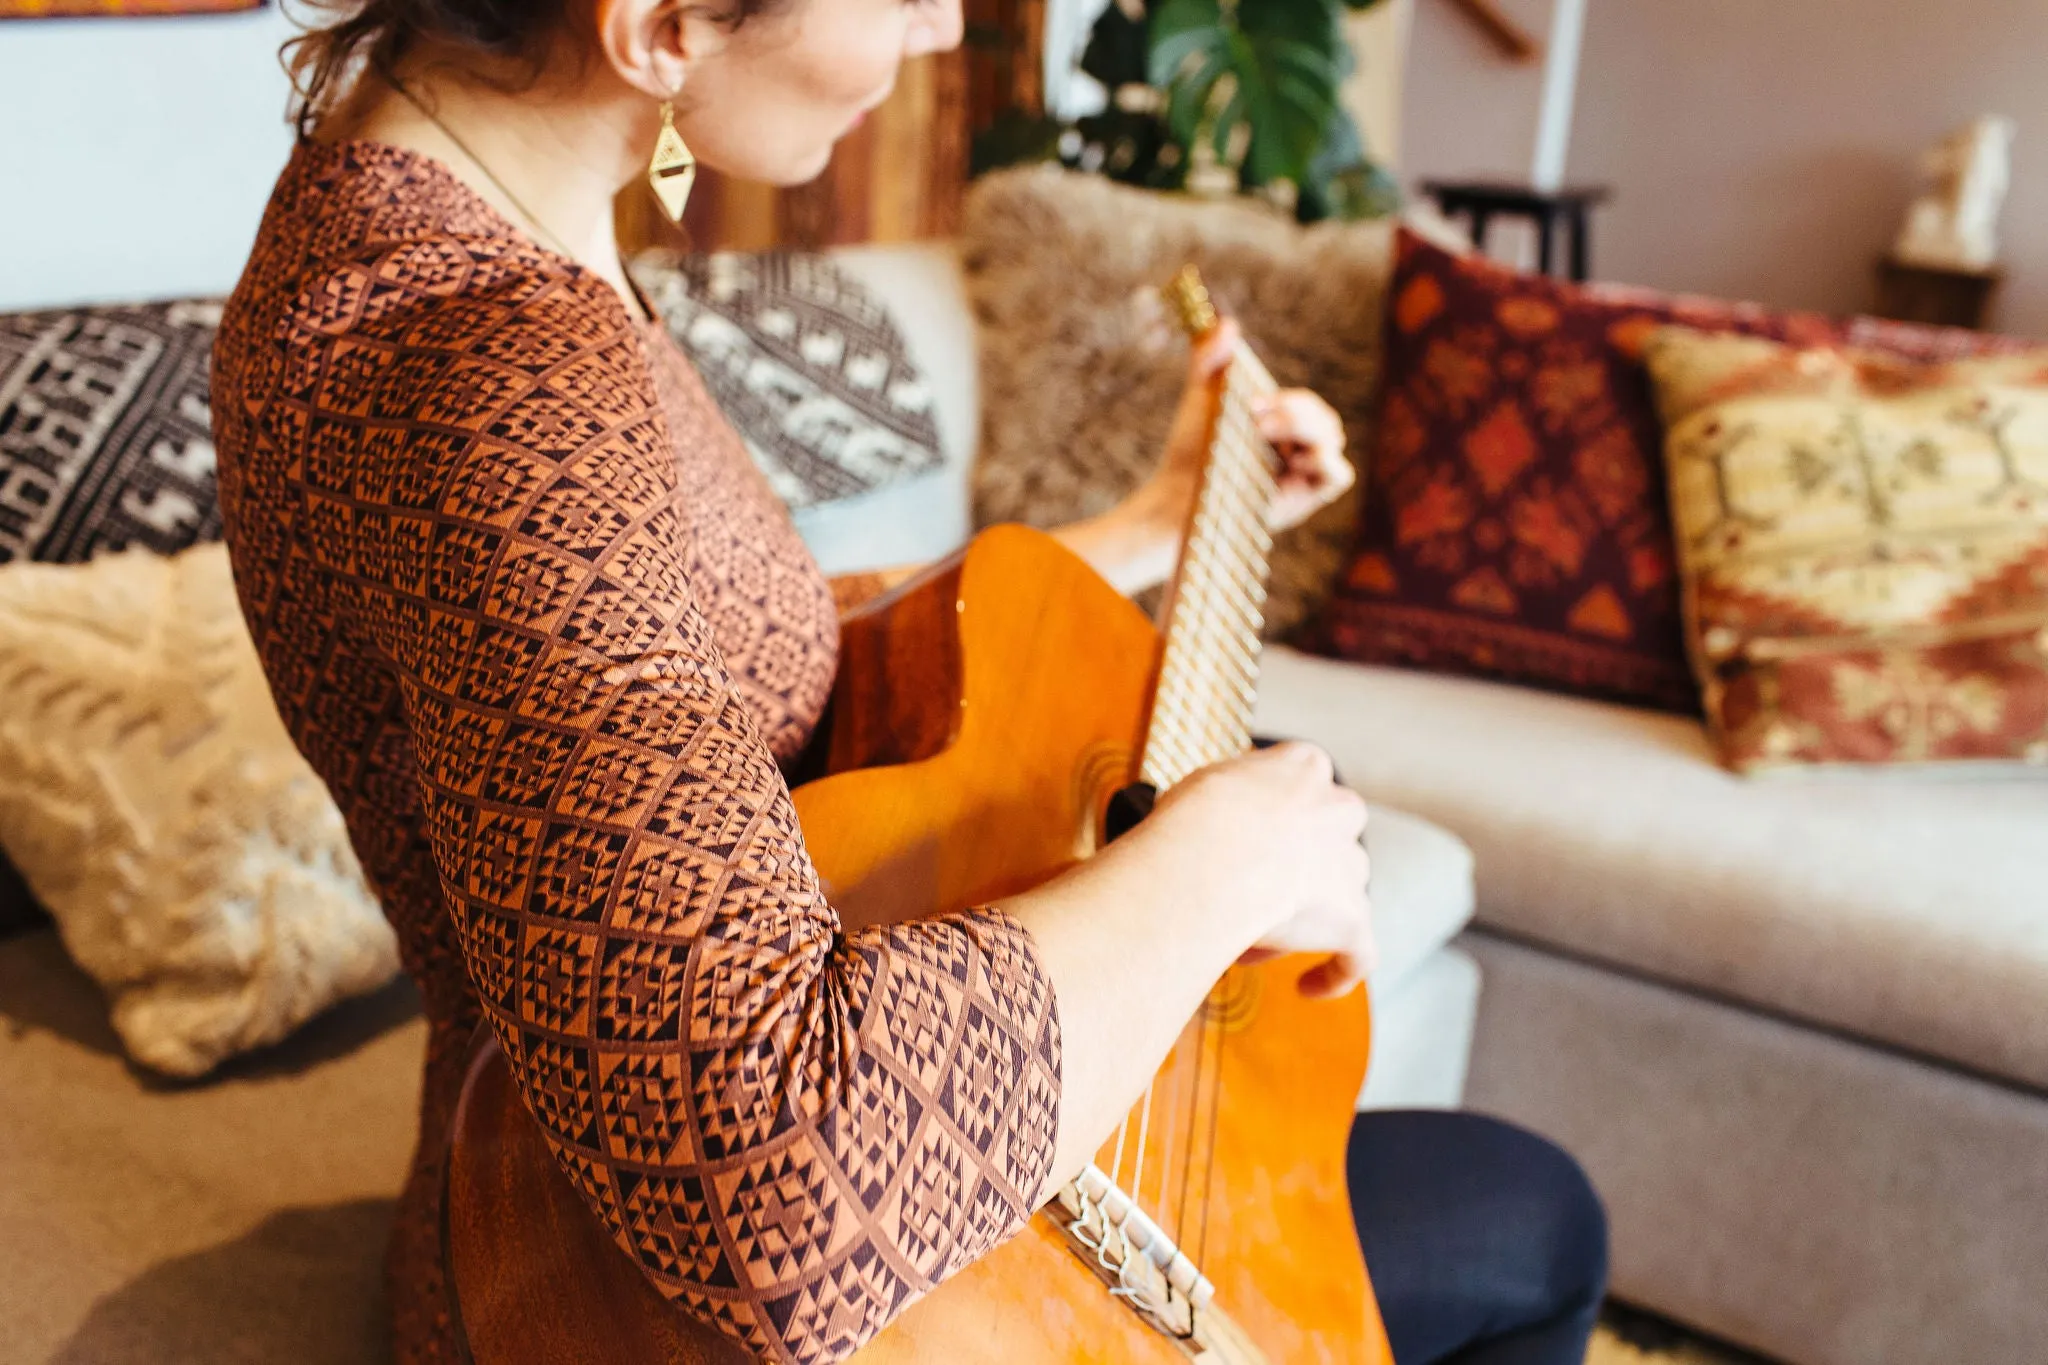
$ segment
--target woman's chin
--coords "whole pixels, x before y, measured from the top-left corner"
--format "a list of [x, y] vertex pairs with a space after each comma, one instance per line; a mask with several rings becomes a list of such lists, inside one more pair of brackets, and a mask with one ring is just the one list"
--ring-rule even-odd
[[769, 158], [755, 157], [744, 161], [706, 158], [700, 163], [736, 180], [748, 181], [780, 189], [797, 188], [815, 180], [829, 167], [837, 142], [831, 142], [811, 150]]
[[830, 164], [839, 141], [835, 140], [816, 152], [810, 162], [803, 180], [807, 182], [822, 174]]

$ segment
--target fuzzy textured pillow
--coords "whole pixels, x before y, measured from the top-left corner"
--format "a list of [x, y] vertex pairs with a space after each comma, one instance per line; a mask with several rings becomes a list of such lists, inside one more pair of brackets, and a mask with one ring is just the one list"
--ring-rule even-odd
[[338, 810], [282, 728], [240, 613], [223, 547], [209, 544], [167, 559], [136, 550], [77, 566], [16, 565], [0, 572], [0, 842], [56, 923], [70, 954], [110, 995], [114, 1025], [133, 1059], [163, 1073], [196, 1077], [234, 1053], [275, 1041], [333, 1003], [384, 984], [398, 969], [395, 939], [361, 875]]
[[688, 255], [650, 251], [636, 259], [633, 273], [778, 496], [793, 509], [859, 495], [933, 468], [943, 462], [929, 388], [887, 308], [827, 257], [811, 253], [720, 253]]
[[2011, 357], [1919, 366], [1870, 352], [1796, 348], [1675, 328], [1653, 337], [1646, 354], [1668, 428], [1667, 458], [1685, 592], [1688, 639], [1724, 761], [1740, 772], [1807, 763], [2048, 762], [2048, 349]]
[[[217, 300], [179, 300], [0, 314], [0, 562], [78, 563], [131, 545], [168, 553], [221, 536], [208, 398], [208, 360], [221, 309]], [[0, 935], [47, 921], [15, 870], [0, 857]]]
[[[1318, 390], [1345, 420], [1354, 463], [1365, 451], [1379, 367], [1380, 313], [1391, 262], [1391, 224], [1299, 224], [1254, 206], [1140, 191], [1097, 177], [1040, 165], [986, 176], [969, 191], [961, 237], [963, 266], [980, 330], [983, 427], [973, 486], [976, 523], [1015, 521], [1045, 528], [1108, 510], [1156, 467], [1185, 378], [1188, 347], [1153, 291], [1192, 261], [1281, 384]], [[1276, 639], [1308, 616], [1327, 591], [1356, 518], [1356, 499], [1346, 497], [1277, 540], [1265, 632]]]
[[1679, 599], [1660, 461], [1661, 431], [1640, 347], [1657, 326], [1680, 321], [1708, 328], [1827, 342], [1836, 334], [1828, 319], [1627, 288], [1575, 286], [1447, 252], [1404, 232], [1386, 322], [1386, 384], [1356, 550], [1313, 637], [1316, 648], [1344, 658], [1490, 677], [1686, 711], [1699, 705], [1679, 631]]

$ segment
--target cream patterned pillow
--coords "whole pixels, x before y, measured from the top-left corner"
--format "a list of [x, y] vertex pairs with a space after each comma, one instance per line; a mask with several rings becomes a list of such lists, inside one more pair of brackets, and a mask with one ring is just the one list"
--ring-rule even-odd
[[1666, 459], [1683, 580], [1688, 643], [1725, 761], [1741, 772], [1801, 764], [2048, 763], [2048, 351], [1924, 365], [1857, 350], [1799, 349], [1764, 341], [1671, 328], [1656, 333], [1646, 355], [1667, 429]]
[[110, 995], [114, 1025], [133, 1059], [160, 1072], [195, 1077], [234, 1053], [280, 1039], [325, 1007], [388, 982], [398, 968], [394, 936], [363, 880], [337, 808], [283, 730], [240, 614], [224, 548], [214, 543], [165, 558], [134, 550], [81, 566], [15, 565], [0, 571], [0, 843], [50, 912], [71, 955]]

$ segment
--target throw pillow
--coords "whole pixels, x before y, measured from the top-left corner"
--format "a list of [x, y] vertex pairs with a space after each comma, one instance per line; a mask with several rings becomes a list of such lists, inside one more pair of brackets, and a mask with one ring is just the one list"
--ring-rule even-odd
[[636, 278], [780, 498], [794, 508], [862, 494], [935, 467], [943, 461], [929, 390], [889, 312], [861, 285], [822, 255], [797, 253], [680, 255], [656, 252], [643, 255], [635, 263]]
[[1723, 758], [1740, 772], [1793, 764], [1998, 760], [2048, 764], [2048, 352], [1921, 366], [1869, 352], [1792, 348], [1763, 341], [1669, 328], [1650, 340], [1647, 357], [1668, 429], [1667, 459], [1685, 593], [1688, 638]]
[[2040, 349], [2042, 343], [1957, 327], [1906, 322], [1858, 314], [1842, 324], [1840, 342], [1849, 348], [1879, 351], [1894, 358], [1921, 363], [1932, 363], [1994, 356], [2023, 354]]
[[[147, 305], [87, 307], [0, 315], [0, 565], [14, 560], [81, 563], [99, 552], [139, 545], [165, 554], [220, 535], [206, 372], [220, 305], [209, 301], [174, 301]], [[47, 921], [14, 869], [0, 856], [0, 934]]]
[[166, 554], [220, 535], [208, 403], [207, 366], [220, 308], [215, 302], [180, 301], [155, 304], [0, 314], [0, 563], [19, 559], [72, 564], [131, 544]]
[[54, 919], [71, 956], [108, 991], [114, 1025], [134, 1060], [169, 1075], [197, 1076], [234, 1053], [279, 1039], [330, 1004], [384, 984], [397, 971], [396, 941], [361, 876], [339, 814], [323, 785], [294, 748], [278, 718], [240, 613], [223, 547], [209, 544], [169, 559], [134, 550], [78, 567], [15, 565], [0, 572], [0, 843]]
[[[983, 429], [973, 488], [976, 523], [1015, 521], [1046, 528], [1107, 511], [1156, 467], [1185, 378], [1187, 346], [1154, 289], [1191, 261], [1280, 382], [1320, 391], [1346, 422], [1354, 462], [1366, 450], [1379, 364], [1379, 313], [1391, 263], [1391, 225], [1322, 223], [1310, 228], [1241, 201], [1208, 201], [1142, 191], [1048, 165], [984, 176], [968, 192], [961, 235], [963, 265], [979, 328]], [[1327, 591], [1356, 517], [1355, 498], [1344, 498], [1277, 541], [1266, 613], [1267, 638], [1284, 635], [1309, 614]]]
[[1585, 287], [1517, 273], [1482, 258], [1457, 257], [1404, 232], [1386, 314], [1385, 380], [1358, 541], [1311, 643], [1339, 657], [1489, 677], [1681, 710], [1698, 707], [1680, 636], [1678, 592], [1660, 464], [1661, 430], [1639, 350], [1654, 328], [1673, 321], [1781, 337], [1830, 339], [1833, 325], [1814, 315], [1773, 315], [1759, 308], [1616, 287]]

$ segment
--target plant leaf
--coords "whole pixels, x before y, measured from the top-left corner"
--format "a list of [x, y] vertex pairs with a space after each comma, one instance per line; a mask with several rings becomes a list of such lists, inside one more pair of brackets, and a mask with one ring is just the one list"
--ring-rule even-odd
[[1278, 178], [1302, 182], [1338, 111], [1338, 90], [1344, 45], [1332, 0], [1257, 0], [1236, 10], [1238, 31], [1231, 45], [1234, 71], [1248, 92], [1246, 116], [1253, 130], [1244, 172], [1247, 185], [1258, 186]]
[[1171, 88], [1191, 55], [1220, 51], [1225, 44], [1226, 20], [1219, 0], [1164, 0], [1148, 17], [1149, 56], [1148, 71], [1150, 84], [1162, 88]]
[[1184, 76], [1169, 88], [1166, 120], [1175, 138], [1186, 148], [1194, 146], [1217, 82], [1230, 71], [1227, 55], [1223, 51], [1204, 52], [1198, 63], [1189, 68]]

